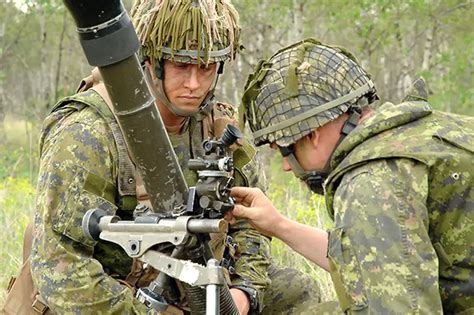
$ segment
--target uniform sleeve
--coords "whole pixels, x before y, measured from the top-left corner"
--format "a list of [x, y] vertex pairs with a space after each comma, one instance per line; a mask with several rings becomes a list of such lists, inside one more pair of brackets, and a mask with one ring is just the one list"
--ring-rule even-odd
[[41, 296], [54, 313], [62, 314], [71, 313], [88, 313], [92, 314], [107, 313], [146, 313], [146, 308], [134, 299], [132, 291], [107, 275], [98, 261], [92, 258], [95, 243], [84, 236], [81, 226], [82, 218], [86, 211], [93, 208], [100, 208], [112, 215], [117, 209], [114, 203], [115, 188], [113, 184], [114, 170], [110, 146], [114, 143], [111, 133], [105, 123], [101, 119], [89, 120], [85, 117], [81, 117], [87, 110], [71, 115], [58, 123], [58, 127], [50, 129], [45, 139], [41, 156], [39, 177], [37, 189], [37, 208], [35, 218], [35, 232], [31, 257], [31, 265], [33, 280]]
[[[263, 299], [265, 290], [270, 283], [268, 275], [268, 269], [270, 265], [271, 244], [271, 240], [254, 229], [250, 225], [247, 221], [241, 219], [236, 224], [232, 225], [229, 233], [238, 246], [235, 259], [235, 273], [232, 279], [232, 286], [241, 286], [250, 288], [256, 291], [256, 301], [259, 306], [263, 305]], [[257, 150], [247, 142], [243, 146], [234, 152], [234, 161], [236, 170], [235, 177], [236, 181], [235, 185], [239, 186], [258, 187], [265, 191], [266, 185], [266, 180], [258, 158]]]
[[332, 277], [342, 309], [350, 313], [365, 314], [418, 313], [435, 314], [442, 313], [442, 309], [438, 281], [438, 260], [428, 234], [429, 228], [429, 219], [426, 203], [428, 192], [428, 169], [423, 165], [408, 159], [389, 159], [371, 162], [344, 175], [335, 195], [334, 204], [336, 228], [330, 233], [328, 255], [330, 260]]

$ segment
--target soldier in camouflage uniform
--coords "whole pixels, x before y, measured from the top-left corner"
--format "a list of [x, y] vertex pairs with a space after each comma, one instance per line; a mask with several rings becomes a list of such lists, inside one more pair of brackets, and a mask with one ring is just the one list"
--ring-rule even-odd
[[245, 217], [262, 232], [280, 238], [298, 252], [325, 268], [329, 267], [342, 311], [359, 314], [474, 314], [474, 193], [473, 189], [474, 143], [474, 118], [433, 110], [427, 100], [427, 90], [423, 79], [416, 80], [413, 88], [401, 104], [386, 103], [375, 107], [376, 93], [370, 77], [350, 53], [341, 48], [323, 45], [312, 38], [282, 49], [267, 61], [262, 61], [248, 81], [243, 99], [243, 113], [250, 125], [257, 145], [268, 143], [282, 152], [284, 170], [291, 170], [315, 192], [325, 194], [327, 208], [336, 223], [328, 235], [323, 231], [296, 223], [280, 215], [262, 192], [251, 188], [235, 188], [232, 193], [240, 202], [233, 212], [234, 216]]
[[[32, 277], [39, 294], [35, 301], [49, 312], [64, 313], [144, 313], [147, 309], [134, 298], [134, 288], [146, 285], [153, 271], [132, 260], [116, 245], [104, 242], [96, 242], [86, 238], [82, 231], [81, 222], [84, 213], [90, 208], [100, 208], [126, 219], [130, 218], [137, 201], [146, 202], [146, 192], [140, 191], [140, 186], [125, 149], [123, 140], [99, 78], [93, 76], [92, 80], [85, 80], [80, 93], [60, 101], [45, 121], [40, 145], [41, 157], [31, 262]], [[161, 1], [139, 1], [134, 5], [131, 15], [141, 41], [144, 70], [157, 97], [156, 102], [189, 183], [196, 182], [196, 175], [185, 168], [187, 159], [202, 155], [200, 142], [208, 136], [219, 136], [219, 122], [232, 122], [232, 106], [214, 102], [214, 88], [225, 61], [234, 58], [240, 48], [238, 18], [237, 12], [228, 1], [199, 0], [165, 0]], [[235, 264], [231, 277], [231, 293], [241, 313], [262, 312], [264, 301], [283, 300], [278, 309], [273, 304], [266, 308], [267, 313], [290, 313], [295, 306], [311, 299], [319, 300], [319, 293], [313, 282], [306, 275], [287, 269], [270, 271], [270, 240], [253, 229], [242, 219], [229, 232], [238, 246], [234, 256]], [[234, 152], [236, 184], [264, 188], [253, 146], [245, 143]], [[306, 286], [294, 286], [291, 295], [277, 289], [290, 275]], [[186, 311], [186, 302], [183, 298], [174, 312]], [[265, 290], [270, 287], [267, 292], [273, 292], [274, 296], [265, 296]], [[224, 243], [225, 236], [216, 242]]]

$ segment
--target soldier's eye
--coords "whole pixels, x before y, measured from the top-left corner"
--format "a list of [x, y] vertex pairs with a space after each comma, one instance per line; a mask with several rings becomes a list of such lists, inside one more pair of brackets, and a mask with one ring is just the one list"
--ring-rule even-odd
[[286, 147], [278, 146], [279, 150], [283, 157], [286, 157], [290, 155], [290, 154], [294, 154], [295, 150], [294, 149], [294, 145], [292, 144]]

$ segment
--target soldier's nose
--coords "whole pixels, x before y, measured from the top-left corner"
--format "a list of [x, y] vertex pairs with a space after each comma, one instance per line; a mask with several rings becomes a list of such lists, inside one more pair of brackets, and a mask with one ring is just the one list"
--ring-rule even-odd
[[192, 91], [198, 89], [200, 86], [200, 84], [198, 76], [198, 69], [197, 65], [190, 69], [190, 72], [186, 81], [185, 82], [184, 86]]
[[287, 157], [283, 157], [282, 163], [282, 167], [283, 171], [287, 172], [292, 170], [289, 162]]

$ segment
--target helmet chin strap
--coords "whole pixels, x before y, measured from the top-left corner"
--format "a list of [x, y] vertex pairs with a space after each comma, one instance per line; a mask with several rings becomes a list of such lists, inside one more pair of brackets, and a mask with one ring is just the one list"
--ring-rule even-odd
[[[205, 98], [199, 107], [199, 108], [193, 111], [186, 111], [181, 109], [170, 101], [165, 92], [163, 83], [164, 81], [164, 60], [162, 60], [155, 66], [155, 71], [157, 79], [157, 88], [154, 88], [154, 83], [151, 89], [155, 97], [162, 103], [174, 114], [181, 117], [190, 117], [197, 116], [201, 113], [207, 114], [211, 109], [214, 102], [215, 95], [214, 94], [220, 74], [224, 73], [223, 72], [223, 62], [220, 61], [216, 76], [212, 85], [212, 87], [208, 92]], [[146, 71], [150, 82], [153, 82], [148, 71]]]
[[295, 156], [294, 152], [292, 152], [287, 155], [288, 161], [296, 177], [297, 177], [307, 184], [308, 187], [311, 191], [320, 195], [324, 195], [324, 183], [328, 176], [331, 171], [330, 162], [334, 153], [336, 149], [346, 136], [354, 129], [355, 129], [360, 118], [361, 113], [359, 108], [352, 108], [350, 111], [350, 116], [345, 122], [341, 130], [340, 138], [339, 138], [333, 151], [329, 157], [323, 169], [321, 170], [317, 170], [305, 171], [297, 160]]
[[295, 153], [290, 153], [287, 157], [292, 170], [296, 177], [305, 182], [308, 187], [311, 191], [320, 195], [324, 195], [324, 191], [323, 186], [325, 180], [328, 176], [330, 172], [329, 169], [329, 158], [323, 170], [315, 171], [317, 170], [306, 171], [301, 167], [294, 154]]

